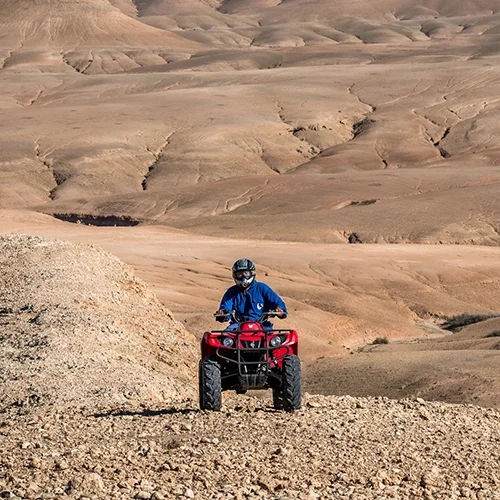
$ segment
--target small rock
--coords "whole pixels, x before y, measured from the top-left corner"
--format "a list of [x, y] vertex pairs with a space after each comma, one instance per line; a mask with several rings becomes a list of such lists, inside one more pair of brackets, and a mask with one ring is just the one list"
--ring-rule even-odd
[[188, 498], [193, 498], [195, 497], [194, 493], [192, 489], [188, 489], [184, 492], [184, 496]]
[[142, 479], [140, 482], [139, 486], [143, 492], [144, 491], [152, 492], [153, 489], [155, 489], [155, 485], [151, 482], [145, 479]]
[[39, 490], [39, 485], [35, 482], [30, 482], [27, 487], [28, 494], [29, 493], [35, 495]]
[[56, 463], [56, 469], [63, 470], [65, 470], [69, 468], [69, 467], [68, 463], [62, 460], [57, 462]]
[[29, 462], [29, 466], [32, 468], [39, 469], [41, 466], [41, 461], [40, 459], [36, 457], [32, 457], [30, 461]]
[[308, 401], [307, 404], [310, 407], [314, 408], [318, 408], [322, 407], [321, 403], [320, 403], [316, 401]]
[[441, 470], [438, 466], [434, 465], [433, 465], [431, 469], [430, 473], [435, 476], [440, 476], [441, 474]]
[[135, 496], [136, 499], [144, 500], [148, 500], [151, 499], [151, 493], [144, 491], [139, 491]]
[[84, 476], [82, 483], [80, 487], [87, 492], [91, 492], [102, 491], [104, 488], [104, 483], [102, 477], [97, 473], [89, 473]]
[[153, 492], [153, 494], [151, 496], [151, 500], [165, 500], [166, 497], [160, 492]]

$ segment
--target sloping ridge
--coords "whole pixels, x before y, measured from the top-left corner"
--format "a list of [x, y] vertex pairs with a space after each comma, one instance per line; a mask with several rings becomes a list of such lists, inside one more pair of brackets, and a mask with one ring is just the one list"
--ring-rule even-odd
[[194, 394], [193, 378], [196, 353], [194, 339], [159, 302], [153, 294], [117, 258], [97, 247], [14, 234], [0, 237], [0, 268], [2, 272], [0, 283], [0, 408], [19, 407], [29, 410], [33, 407], [80, 407], [101, 408], [109, 405], [162, 403], [184, 399]]
[[[219, 8], [221, 12], [234, 14], [254, 12], [268, 7], [272, 17], [293, 14], [295, 20], [304, 18], [313, 19], [318, 11], [322, 13], [322, 19], [329, 18], [339, 18], [360, 16], [369, 18], [376, 17], [384, 17], [390, 14], [394, 14], [398, 17], [402, 18], [427, 17], [431, 18], [437, 14], [448, 16], [468, 15], [481, 13], [490, 14], [497, 11], [500, 5], [499, 0], [466, 0], [459, 2], [452, 0], [421, 0], [417, 2], [410, 0], [362, 0], [355, 2], [350, 2], [343, 0], [258, 0], [224, 0]], [[167, 3], [170, 0], [162, 0]]]
[[3, 40], [3, 45], [15, 48], [40, 48], [47, 47], [68, 48], [140, 46], [153, 46], [179, 50], [194, 50], [198, 45], [175, 34], [149, 26], [124, 14], [105, 0], [18, 0], [14, 2], [7, 0], [0, 0], [0, 36]]

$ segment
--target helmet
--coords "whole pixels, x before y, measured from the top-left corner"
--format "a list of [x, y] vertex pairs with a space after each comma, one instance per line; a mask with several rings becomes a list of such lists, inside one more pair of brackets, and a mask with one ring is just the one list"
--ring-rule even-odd
[[233, 264], [232, 268], [232, 272], [233, 278], [236, 284], [244, 289], [248, 288], [254, 282], [255, 278], [255, 264], [251, 260], [243, 258], [238, 260]]

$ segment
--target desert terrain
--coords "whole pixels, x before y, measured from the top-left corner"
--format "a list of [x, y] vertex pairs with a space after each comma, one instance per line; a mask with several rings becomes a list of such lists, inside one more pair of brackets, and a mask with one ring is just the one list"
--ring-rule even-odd
[[2, 350], [0, 361], [0, 437], [2, 445], [0, 484], [2, 498], [52, 499], [56, 498], [85, 499], [246, 498], [468, 498], [497, 499], [500, 492], [498, 469], [500, 429], [500, 414], [496, 409], [470, 405], [429, 402], [421, 398], [401, 398], [304, 395], [304, 408], [292, 414], [272, 409], [269, 395], [244, 397], [226, 395], [222, 412], [198, 411], [195, 392], [196, 341], [131, 270], [110, 253], [95, 246], [40, 237], [14, 234], [0, 237], [0, 262], [4, 278], [0, 283]]
[[[3, 386], [0, 430], [8, 443], [0, 489], [13, 498], [156, 498], [175, 496], [198, 498], [407, 498], [437, 496], [444, 498], [499, 498], [500, 486], [493, 465], [498, 458], [498, 414], [500, 393], [500, 1], [402, 0], [21, 0], [0, 0], [0, 299], [0, 328]], [[268, 283], [285, 299], [291, 315], [278, 325], [298, 329], [306, 395], [304, 411], [295, 417], [270, 412], [266, 394], [227, 400], [221, 416], [198, 415], [195, 411], [197, 343], [203, 331], [215, 326], [211, 315], [231, 281], [230, 265], [241, 256], [255, 260], [259, 279]], [[261, 469], [253, 425], [275, 434], [266, 445], [266, 463], [276, 478], [224, 483], [222, 472], [203, 480], [224, 456]], [[296, 480], [278, 476], [280, 465], [301, 448], [315, 450], [309, 462], [317, 465], [317, 480], [310, 467], [295, 464]], [[123, 438], [100, 450], [97, 436], [115, 428]], [[239, 425], [247, 435], [238, 450], [230, 450]], [[214, 439], [219, 459], [202, 449]], [[140, 456], [118, 464], [132, 446]], [[145, 469], [149, 452], [156, 467], [153, 477]], [[332, 438], [339, 441], [335, 457], [326, 451]], [[288, 431], [296, 436], [287, 449], [281, 441]], [[71, 455], [80, 443], [89, 443], [82, 456]], [[87, 476], [69, 477], [86, 463]], [[168, 468], [161, 460], [164, 453], [174, 455]], [[401, 459], [402, 450], [415, 448], [415, 455]], [[46, 443], [41, 428], [54, 429]], [[392, 425], [384, 430], [384, 407]], [[141, 439], [157, 443], [144, 451]], [[394, 448], [382, 450], [382, 442], [391, 440]], [[34, 457], [40, 466], [26, 468]], [[219, 470], [230, 471], [230, 460]]]

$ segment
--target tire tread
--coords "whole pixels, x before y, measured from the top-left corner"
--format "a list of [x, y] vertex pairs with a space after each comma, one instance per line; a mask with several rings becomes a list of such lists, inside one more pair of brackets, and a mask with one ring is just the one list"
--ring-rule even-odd
[[301, 366], [299, 357], [295, 355], [288, 355], [283, 360], [283, 408], [287, 411], [292, 411], [300, 409], [302, 405], [302, 401], [301, 394], [302, 390], [301, 375]]
[[212, 357], [205, 357], [199, 361], [199, 401], [200, 409], [205, 410], [220, 411], [222, 404], [221, 370], [220, 365], [216, 358]]

